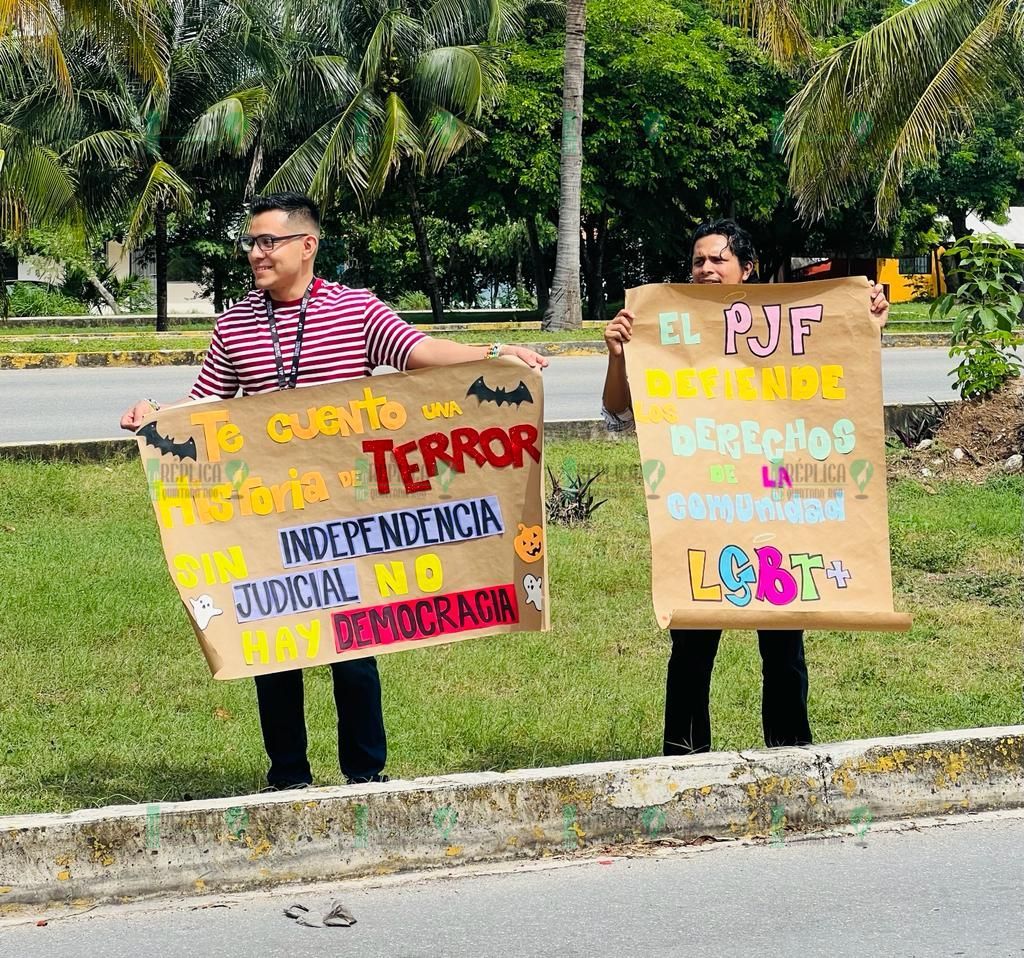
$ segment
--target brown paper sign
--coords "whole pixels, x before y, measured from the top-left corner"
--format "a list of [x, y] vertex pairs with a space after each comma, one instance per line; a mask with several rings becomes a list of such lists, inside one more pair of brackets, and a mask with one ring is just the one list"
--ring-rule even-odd
[[811, 628], [908, 630], [912, 618], [893, 611], [885, 473], [880, 344], [877, 325], [871, 320], [866, 278], [776, 285], [648, 285], [627, 291], [626, 305], [636, 318], [626, 360], [646, 492], [652, 547], [653, 598], [657, 622], [664, 628]]
[[543, 393], [540, 373], [514, 360], [492, 360], [367, 378], [229, 400], [206, 401], [163, 410], [139, 430], [139, 446], [169, 568], [215, 678], [225, 679], [317, 665], [505, 632], [549, 629], [543, 494]]

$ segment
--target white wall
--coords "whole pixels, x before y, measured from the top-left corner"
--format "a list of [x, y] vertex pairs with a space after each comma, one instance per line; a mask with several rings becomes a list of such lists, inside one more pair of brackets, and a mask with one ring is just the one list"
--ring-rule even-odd
[[[182, 282], [168, 282], [168, 314], [180, 314], [215, 315], [212, 300], [202, 298], [200, 286], [196, 283]], [[155, 264], [150, 260], [144, 260], [138, 255], [131, 256], [121, 244], [115, 241], [108, 241], [106, 248], [108, 265], [113, 266], [117, 278], [123, 278], [133, 272], [137, 275], [149, 278], [153, 286], [155, 278]]]
[[975, 232], [994, 233], [1014, 244], [1020, 246], [1024, 246], [1024, 207], [1010, 207], [1008, 211], [1009, 218], [1007, 223], [1003, 225], [997, 224], [990, 221], [984, 221], [974, 216], [968, 216], [966, 222], [968, 228]]

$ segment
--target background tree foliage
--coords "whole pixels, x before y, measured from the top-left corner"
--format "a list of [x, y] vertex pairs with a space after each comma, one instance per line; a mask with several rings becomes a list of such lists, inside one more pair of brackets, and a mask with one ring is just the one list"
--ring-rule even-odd
[[[335, 0], [133, 0], [117, 6], [29, 4], [0, 14], [0, 241], [27, 256], [34, 252], [29, 232], [44, 227], [65, 237], [82, 296], [118, 308], [102, 255], [104, 239], [123, 239], [156, 253], [160, 291], [167, 275], [196, 275], [219, 309], [243, 293], [250, 277], [232, 242], [245, 223], [245, 203], [256, 191], [288, 187], [313, 192], [326, 207], [320, 271], [405, 303], [429, 301], [434, 306], [535, 305], [543, 312], [552, 279], [558, 211], [565, 26], [555, 3], [526, 5], [518, 0]], [[923, 252], [966, 232], [969, 213], [997, 221], [1021, 195], [1024, 113], [1011, 76], [1021, 59], [992, 68], [992, 51], [1008, 51], [1013, 41], [994, 0], [969, 8], [960, 0], [920, 0], [911, 7], [874, 0], [833, 5], [771, 0], [736, 4], [731, 18], [712, 0], [588, 0], [581, 212], [581, 263], [587, 317], [596, 319], [633, 284], [687, 278], [687, 235], [700, 220], [730, 214], [751, 227], [761, 253], [761, 277], [786, 276], [790, 257], [808, 255], [868, 256]], [[977, 45], [988, 30], [995, 46], [968, 55], [951, 41]], [[838, 79], [862, 70], [865, 88], [849, 91]], [[1004, 80], [1002, 103], [979, 89]], [[910, 57], [911, 41], [931, 44], [926, 56]], [[959, 122], [933, 115], [945, 102]]]

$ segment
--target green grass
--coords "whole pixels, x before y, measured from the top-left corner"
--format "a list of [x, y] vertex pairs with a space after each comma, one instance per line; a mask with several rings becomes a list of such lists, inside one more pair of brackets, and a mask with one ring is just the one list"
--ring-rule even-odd
[[[165, 567], [139, 463], [121, 460], [104, 465], [34, 465], [0, 460], [0, 649], [0, 814], [243, 793], [262, 785], [264, 762], [252, 682], [212, 680]], [[582, 472], [607, 470], [596, 491], [610, 499], [587, 530], [549, 529], [552, 632], [480, 639], [381, 657], [392, 775], [404, 776], [628, 758], [659, 753], [668, 639], [654, 624], [649, 591], [648, 533], [635, 444], [565, 443], [549, 443], [547, 461], [557, 472], [570, 459]], [[897, 607], [916, 614], [910, 634], [809, 633], [812, 726], [818, 741], [1020, 722], [1021, 478], [1006, 478], [981, 486], [939, 483], [933, 496], [912, 482], [899, 481], [890, 489]], [[733, 633], [721, 646], [712, 695], [716, 748], [759, 746], [760, 666], [752, 633]], [[339, 782], [328, 669], [306, 672], [311, 757], [317, 782]]]
[[[33, 336], [24, 334], [0, 336], [0, 353], [35, 353], [92, 352], [179, 349], [205, 350], [210, 344], [210, 334], [133, 334], [116, 336], [106, 335], [77, 335], [67, 333]], [[467, 343], [491, 343], [497, 340], [506, 343], [601, 341], [602, 334], [600, 329], [584, 329], [571, 331], [549, 332], [530, 330], [439, 332], [437, 336]]]
[[[0, 353], [101, 352], [119, 350], [189, 349], [202, 350], [208, 347], [212, 322], [212, 318], [181, 326], [175, 325], [171, 333], [156, 334], [151, 325], [90, 327], [59, 327], [48, 325], [0, 328]], [[603, 334], [598, 326], [570, 331], [544, 332], [538, 329], [487, 330], [459, 332], [438, 332], [438, 336], [468, 343], [489, 343], [497, 340], [510, 343], [600, 341]], [[921, 332], [950, 333], [950, 322], [931, 322], [928, 318], [929, 302], [896, 304], [891, 307], [888, 332], [895, 334]], [[608, 317], [613, 316], [620, 303], [607, 306]]]

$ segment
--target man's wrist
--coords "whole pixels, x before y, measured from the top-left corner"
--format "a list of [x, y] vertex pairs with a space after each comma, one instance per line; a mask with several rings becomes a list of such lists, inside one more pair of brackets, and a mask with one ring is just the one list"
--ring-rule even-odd
[[154, 400], [150, 398], [145, 398], [141, 401], [148, 403], [152, 407], [154, 411], [159, 411], [161, 408], [161, 404]]

